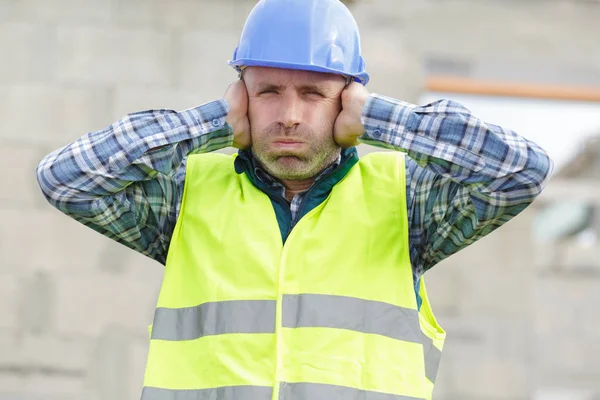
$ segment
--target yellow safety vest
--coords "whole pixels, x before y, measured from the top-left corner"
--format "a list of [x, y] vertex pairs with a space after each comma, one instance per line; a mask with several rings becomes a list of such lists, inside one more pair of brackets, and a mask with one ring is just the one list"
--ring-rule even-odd
[[186, 180], [179, 218], [173, 234], [153, 325], [142, 400], [405, 400], [430, 399], [445, 335], [433, 316], [422, 279], [420, 289], [423, 302], [418, 312], [409, 254], [404, 157], [401, 153], [376, 153], [364, 156], [332, 190], [328, 198], [299, 221], [283, 245], [274, 210], [268, 196], [255, 187], [247, 177], [234, 171], [233, 157], [220, 154], [193, 155], [188, 158]]

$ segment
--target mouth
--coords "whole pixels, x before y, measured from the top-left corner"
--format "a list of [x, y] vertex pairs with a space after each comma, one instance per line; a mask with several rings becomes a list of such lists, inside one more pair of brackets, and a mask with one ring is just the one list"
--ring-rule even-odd
[[290, 139], [280, 139], [272, 142], [272, 145], [277, 148], [282, 149], [296, 149], [301, 148], [304, 144], [304, 142], [296, 140]]

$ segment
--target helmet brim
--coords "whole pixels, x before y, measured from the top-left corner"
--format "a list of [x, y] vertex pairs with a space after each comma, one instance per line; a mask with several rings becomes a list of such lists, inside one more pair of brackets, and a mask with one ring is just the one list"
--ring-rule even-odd
[[245, 59], [238, 59], [234, 61], [229, 60], [228, 64], [241, 73], [241, 67], [255, 66], [259, 66], [277, 68], [309, 71], [329, 73], [346, 76], [352, 76], [354, 80], [366, 86], [369, 80], [369, 74], [365, 72], [357, 74], [349, 74], [348, 72], [326, 67], [307, 64], [289, 63], [284, 62], [263, 60]]

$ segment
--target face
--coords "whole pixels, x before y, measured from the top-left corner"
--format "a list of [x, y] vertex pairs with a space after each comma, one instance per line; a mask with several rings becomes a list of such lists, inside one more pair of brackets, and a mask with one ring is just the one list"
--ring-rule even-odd
[[340, 147], [334, 142], [333, 135], [334, 123], [341, 109], [341, 93], [345, 86], [345, 80], [342, 76], [324, 73], [261, 67], [249, 67], [243, 72], [249, 98], [248, 115], [251, 127], [252, 151], [265, 170], [275, 177], [282, 180], [302, 180], [312, 178], [336, 160], [340, 153]]

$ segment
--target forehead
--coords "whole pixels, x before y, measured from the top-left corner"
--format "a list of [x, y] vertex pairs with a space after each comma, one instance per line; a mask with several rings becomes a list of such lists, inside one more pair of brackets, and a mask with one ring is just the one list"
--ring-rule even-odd
[[338, 83], [345, 84], [345, 79], [343, 76], [334, 74], [310, 71], [277, 68], [261, 67], [248, 67], [244, 75], [246, 83], [252, 86], [257, 85], [269, 84], [282, 85], [291, 85], [318, 84], [329, 85]]

